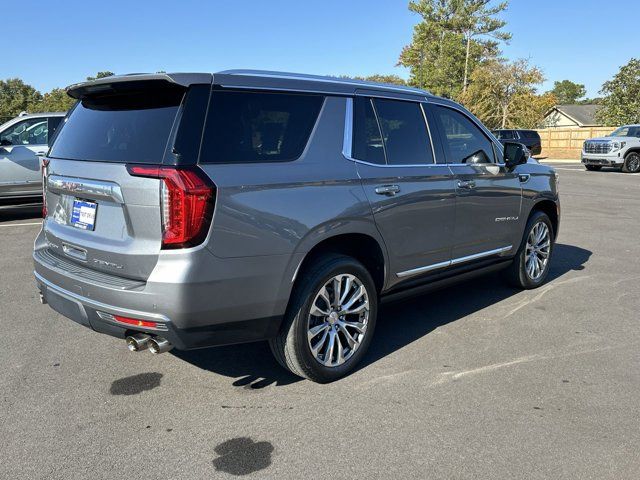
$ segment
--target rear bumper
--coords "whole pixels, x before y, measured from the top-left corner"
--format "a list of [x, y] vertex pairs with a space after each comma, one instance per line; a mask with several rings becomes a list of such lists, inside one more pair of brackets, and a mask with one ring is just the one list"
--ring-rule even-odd
[[[143, 332], [167, 338], [177, 349], [189, 349], [262, 340], [273, 337], [278, 331], [287, 303], [290, 290], [282, 286], [290, 256], [223, 259], [214, 256], [206, 249], [188, 252], [189, 262], [180, 254], [173, 253], [159, 260], [155, 270], [146, 282], [107, 282], [102, 278], [64, 269], [64, 258], [60, 265], [51, 260], [54, 256], [42, 255], [42, 250], [47, 248], [41, 234], [37, 239], [34, 254], [35, 280], [44, 300], [58, 313], [98, 332], [122, 338], [134, 332]], [[120, 324], [113, 319], [114, 315], [156, 322], [160, 328], [154, 329]]]
[[[183, 350], [264, 340], [272, 337], [277, 333], [282, 317], [278, 316], [228, 323], [222, 323], [185, 329], [176, 327], [165, 315], [129, 310], [95, 301], [55, 286], [35, 272], [36, 282], [45, 303], [58, 313], [97, 332], [120, 338], [138, 332], [142, 332], [165, 338], [178, 349]], [[167, 329], [156, 329], [125, 326], [109, 319], [104, 313], [160, 322]]]

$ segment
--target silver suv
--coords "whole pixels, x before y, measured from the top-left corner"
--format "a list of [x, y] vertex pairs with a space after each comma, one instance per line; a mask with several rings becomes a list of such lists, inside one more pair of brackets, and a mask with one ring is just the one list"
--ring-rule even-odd
[[148, 348], [154, 353], [268, 339], [277, 361], [296, 374], [322, 383], [347, 375], [365, 354], [374, 333], [379, 302], [497, 269], [505, 269], [511, 281], [522, 288], [536, 288], [546, 280], [561, 213], [553, 169], [528, 160], [524, 146], [509, 142], [503, 147], [477, 119], [458, 104], [417, 89], [314, 76], [250, 71], [229, 71], [213, 74], [163, 74], [111, 77], [69, 87], [68, 93], [77, 100], [46, 157], [46, 217], [34, 247], [35, 275], [42, 300], [63, 315], [94, 330], [124, 339], [133, 352]]
[[49, 139], [65, 115], [62, 111], [53, 113], [23, 114], [5, 123], [0, 126], [0, 200], [28, 200], [39, 199], [42, 195], [42, 177], [40, 157], [47, 153]]

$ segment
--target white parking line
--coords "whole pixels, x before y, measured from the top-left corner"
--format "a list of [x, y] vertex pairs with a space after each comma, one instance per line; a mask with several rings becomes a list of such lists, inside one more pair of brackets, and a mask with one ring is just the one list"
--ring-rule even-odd
[[42, 222], [31, 222], [33, 223], [28, 223], [12, 224], [0, 225], [0, 227], [10, 227], [27, 226], [42, 225]]

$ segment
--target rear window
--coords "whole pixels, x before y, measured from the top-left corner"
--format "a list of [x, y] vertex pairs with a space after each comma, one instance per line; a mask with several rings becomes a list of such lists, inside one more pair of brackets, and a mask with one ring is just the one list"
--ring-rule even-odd
[[520, 130], [520, 135], [524, 138], [531, 139], [535, 139], [539, 138], [539, 134], [535, 131], [527, 130], [522, 130], [521, 132]]
[[200, 163], [245, 163], [293, 161], [301, 155], [307, 143], [325, 98], [317, 95], [272, 93], [236, 92], [215, 91], [212, 96], [204, 136]]
[[141, 91], [137, 91], [81, 100], [72, 111], [67, 120], [60, 130], [51, 148], [50, 157], [63, 159], [114, 162], [151, 163], [158, 164], [162, 162], [171, 130], [183, 96], [183, 91], [176, 89], [148, 89]]

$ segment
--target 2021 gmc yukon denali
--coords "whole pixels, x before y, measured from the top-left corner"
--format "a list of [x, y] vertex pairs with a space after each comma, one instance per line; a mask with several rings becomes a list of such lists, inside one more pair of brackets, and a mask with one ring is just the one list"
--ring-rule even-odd
[[107, 78], [70, 86], [67, 93], [78, 100], [61, 126], [45, 160], [45, 218], [34, 248], [35, 276], [42, 300], [61, 314], [96, 331], [125, 339], [131, 351], [149, 349], [154, 353], [268, 339], [276, 360], [296, 374], [323, 383], [345, 376], [365, 354], [374, 332], [379, 301], [503, 267], [511, 281], [522, 288], [536, 288], [545, 281], [559, 225], [560, 207], [554, 170], [529, 160], [523, 145], [507, 142], [504, 147], [473, 115], [456, 103], [412, 88], [304, 75], [249, 71], [229, 71], [213, 74], [142, 74]]

